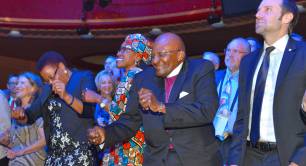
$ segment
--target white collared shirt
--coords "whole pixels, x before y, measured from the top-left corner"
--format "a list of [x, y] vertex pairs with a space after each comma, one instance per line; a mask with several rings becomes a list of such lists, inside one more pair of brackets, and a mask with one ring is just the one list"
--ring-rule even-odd
[[170, 73], [167, 77], [167, 78], [172, 77], [178, 75], [181, 69], [182, 69], [183, 63], [184, 62], [181, 63], [172, 71]]
[[[271, 45], [275, 47], [275, 48], [270, 54], [270, 62], [265, 87], [262, 104], [260, 118], [260, 136], [259, 141], [262, 142], [276, 142], [274, 127], [273, 114], [273, 106], [275, 90], [277, 78], [280, 66], [289, 37], [288, 35], [285, 35], [274, 43]], [[249, 129], [249, 133], [250, 135], [251, 125], [252, 115], [254, 95], [256, 82], [259, 69], [262, 64], [264, 55], [265, 53], [265, 49], [270, 46], [266, 43], [264, 43], [264, 50], [257, 65], [254, 75], [253, 80], [251, 92], [251, 99], [250, 104], [251, 112], [250, 110]]]

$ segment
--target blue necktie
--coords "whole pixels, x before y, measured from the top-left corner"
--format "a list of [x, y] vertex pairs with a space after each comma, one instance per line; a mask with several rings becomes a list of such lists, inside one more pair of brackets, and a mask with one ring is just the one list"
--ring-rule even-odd
[[270, 58], [270, 53], [276, 48], [272, 46], [266, 48], [264, 58], [260, 68], [257, 76], [255, 89], [254, 96], [253, 104], [252, 119], [251, 127], [250, 140], [253, 145], [257, 145], [256, 144], [259, 139], [260, 135], [260, 117], [262, 102], [265, 88], [267, 75], [268, 74]]

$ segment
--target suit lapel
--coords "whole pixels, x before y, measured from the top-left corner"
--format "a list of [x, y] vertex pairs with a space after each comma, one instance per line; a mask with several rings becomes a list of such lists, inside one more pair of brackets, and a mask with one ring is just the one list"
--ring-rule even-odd
[[158, 88], [154, 90], [156, 93], [157, 97], [159, 101], [165, 102], [165, 93], [164, 89], [165, 89], [164, 85], [165, 87], [164, 83], [164, 79], [156, 76], [157, 77], [154, 77], [153, 81], [156, 83], [154, 84], [158, 86], [155, 88]]
[[275, 94], [276, 94], [280, 86], [284, 79], [287, 74], [291, 64], [295, 56], [296, 52], [296, 45], [294, 40], [290, 39], [289, 40], [285, 50], [281, 63], [278, 74], [277, 79], [275, 90]]
[[168, 102], [171, 103], [172, 103], [176, 100], [178, 96], [181, 91], [183, 84], [186, 78], [188, 65], [187, 61], [185, 61], [181, 70], [177, 77], [171, 90]]

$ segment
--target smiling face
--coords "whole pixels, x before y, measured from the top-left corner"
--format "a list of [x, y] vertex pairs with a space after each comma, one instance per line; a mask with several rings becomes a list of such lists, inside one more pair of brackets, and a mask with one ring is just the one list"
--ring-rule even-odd
[[67, 70], [63, 63], [59, 63], [58, 65], [48, 65], [44, 66], [40, 72], [41, 77], [47, 82], [51, 84], [55, 80], [60, 80], [65, 83], [68, 81], [68, 77]]
[[104, 96], [111, 96], [114, 90], [114, 83], [110, 75], [105, 75], [107, 74], [103, 75], [99, 78], [100, 80], [99, 79], [100, 84], [100, 88], [99, 88], [101, 92], [101, 95]]
[[121, 46], [121, 47], [117, 54], [117, 58], [116, 63], [118, 68], [123, 68], [127, 69], [127, 70], [136, 66], [137, 56], [136, 58], [136, 53], [132, 50], [123, 46]]
[[34, 94], [37, 90], [37, 88], [33, 85], [31, 84], [30, 80], [23, 76], [21, 76], [18, 78], [18, 82], [16, 88], [16, 97], [20, 99], [24, 98], [25, 97], [33, 96]]
[[154, 67], [156, 70], [156, 75], [160, 77], [166, 77], [181, 63], [182, 63], [185, 57], [185, 53], [183, 43], [180, 38], [176, 35], [171, 33], [167, 33], [162, 35], [161, 35], [155, 40], [153, 48], [153, 59], [152, 63]]

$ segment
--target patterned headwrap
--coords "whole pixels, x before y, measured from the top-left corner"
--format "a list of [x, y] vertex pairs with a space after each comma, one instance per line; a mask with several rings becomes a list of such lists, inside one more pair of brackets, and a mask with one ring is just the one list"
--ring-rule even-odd
[[152, 42], [151, 42], [144, 37], [143, 35], [139, 34], [129, 34], [125, 39], [125, 40], [121, 46], [122, 47], [124, 47], [130, 49], [135, 52], [137, 57], [147, 64], [150, 64], [151, 62], [152, 56]]

